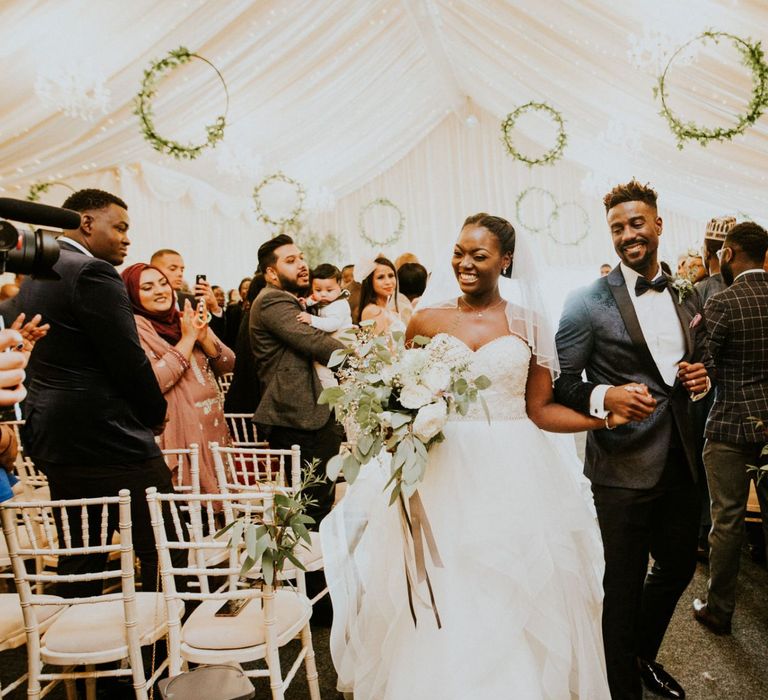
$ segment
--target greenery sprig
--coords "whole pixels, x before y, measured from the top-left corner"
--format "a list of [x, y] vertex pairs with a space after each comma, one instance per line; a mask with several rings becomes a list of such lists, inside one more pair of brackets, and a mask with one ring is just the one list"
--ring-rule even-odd
[[266, 584], [271, 585], [278, 581], [287, 561], [303, 571], [305, 567], [297, 555], [298, 548], [310, 549], [312, 542], [308, 527], [316, 523], [305, 511], [318, 502], [309, 496], [311, 489], [326, 481], [319, 474], [319, 460], [307, 461], [300, 486], [294, 491], [275, 488], [272, 508], [260, 518], [251, 513], [238, 518], [215, 534], [216, 539], [230, 531], [229, 547], [239, 547], [245, 544], [245, 556], [240, 573], [242, 577], [254, 568], [260, 568]]
[[45, 182], [38, 182], [31, 185], [27, 194], [26, 199], [31, 202], [39, 202], [42, 194], [46, 193], [52, 187], [57, 185], [62, 186], [74, 192], [75, 190], [72, 186], [65, 182], [61, 181], [47, 181]]
[[[398, 241], [404, 232], [405, 222], [405, 216], [398, 206], [394, 204], [391, 200], [384, 198], [378, 198], [373, 200], [361, 208], [358, 219], [358, 227], [361, 238], [374, 248], [384, 248]], [[368, 210], [375, 206], [386, 206], [395, 210], [399, 217], [398, 223], [396, 229], [387, 237], [382, 240], [379, 240], [368, 234], [365, 228], [364, 217]]]
[[[169, 52], [164, 58], [153, 62], [144, 72], [141, 88], [134, 101], [135, 105], [134, 113], [139, 117], [142, 134], [155, 150], [178, 159], [196, 159], [207, 147], [213, 147], [223, 139], [229, 102], [229, 97], [226, 83], [218, 69], [208, 60], [182, 46]], [[184, 144], [160, 136], [156, 131], [152, 106], [152, 100], [156, 94], [159, 80], [168, 72], [193, 60], [198, 59], [208, 64], [216, 73], [224, 88], [226, 99], [226, 107], [223, 115], [218, 116], [213, 124], [205, 126], [207, 138], [203, 144]]]
[[[711, 141], [729, 141], [735, 136], [742, 133], [760, 118], [768, 105], [768, 69], [760, 41], [754, 42], [729, 33], [709, 30], [700, 34], [679, 47], [672, 55], [658, 80], [658, 84], [654, 88], [654, 97], [659, 98], [662, 105], [661, 114], [667, 121], [671, 130], [676, 137], [678, 149], [682, 149], [687, 141], [695, 141], [704, 147]], [[753, 86], [751, 99], [745, 113], [738, 115], [736, 124], [730, 127], [706, 127], [698, 125], [692, 121], [684, 121], [675, 115], [667, 103], [669, 96], [666, 86], [667, 75], [676, 58], [690, 45], [695, 42], [711, 40], [718, 44], [720, 39], [729, 39], [741, 55], [743, 64], [751, 71]]]
[[[254, 207], [259, 219], [269, 225], [282, 229], [286, 227], [297, 226], [304, 209], [304, 202], [306, 198], [306, 191], [302, 184], [296, 180], [286, 175], [282, 171], [278, 171], [261, 180], [256, 186], [253, 193]], [[294, 186], [296, 190], [297, 201], [295, 206], [287, 216], [277, 219], [273, 218], [265, 211], [261, 197], [261, 192], [264, 187], [275, 182], [282, 182]]]
[[526, 223], [522, 214], [523, 202], [529, 195], [535, 192], [539, 192], [550, 200], [552, 205], [552, 213], [556, 212], [559, 206], [556, 196], [548, 190], [537, 186], [531, 186], [522, 191], [518, 196], [515, 203], [517, 222], [531, 233], [541, 233], [549, 229], [549, 223], [540, 226], [536, 226]]
[[[509, 155], [531, 167], [535, 165], [551, 165], [561, 157], [567, 144], [567, 136], [564, 125], [564, 121], [561, 113], [546, 103], [532, 101], [518, 107], [507, 116], [501, 125], [503, 142]], [[538, 158], [533, 158], [522, 153], [515, 147], [512, 135], [516, 122], [521, 115], [533, 111], [539, 111], [548, 114], [558, 126], [558, 132], [555, 145]]]
[[[590, 224], [590, 220], [588, 212], [582, 205], [575, 201], [570, 201], [559, 204], [550, 216], [548, 224], [548, 234], [552, 240], [561, 245], [576, 246], [589, 235]], [[583, 224], [580, 232], [575, 238], [568, 240], [564, 240], [557, 236], [553, 228], [553, 224], [558, 220], [564, 207], [572, 207], [576, 209], [581, 216]]]

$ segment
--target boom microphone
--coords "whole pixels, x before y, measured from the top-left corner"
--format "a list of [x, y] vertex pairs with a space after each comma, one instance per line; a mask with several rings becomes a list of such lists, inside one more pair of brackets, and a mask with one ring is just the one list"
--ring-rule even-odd
[[76, 229], [80, 226], [81, 218], [80, 213], [69, 209], [60, 208], [11, 198], [0, 198], [0, 217], [14, 221], [70, 230]]

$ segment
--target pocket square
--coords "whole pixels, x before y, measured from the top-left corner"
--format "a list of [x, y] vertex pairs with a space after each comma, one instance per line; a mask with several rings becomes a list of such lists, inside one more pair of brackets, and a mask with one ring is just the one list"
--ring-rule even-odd
[[697, 326], [698, 326], [702, 319], [702, 315], [698, 312], [692, 319], [689, 325], [689, 329], [693, 329]]

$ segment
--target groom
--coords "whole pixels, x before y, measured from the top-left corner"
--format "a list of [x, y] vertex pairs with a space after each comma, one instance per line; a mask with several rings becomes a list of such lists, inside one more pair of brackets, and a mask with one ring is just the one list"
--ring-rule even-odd
[[[697, 294], [687, 285], [678, 291], [659, 267], [657, 251], [663, 223], [657, 212], [656, 192], [634, 180], [611, 190], [604, 198], [608, 225], [620, 264], [606, 276], [568, 297], [556, 338], [562, 374], [555, 383], [555, 398], [562, 404], [600, 418], [614, 412], [637, 421], [620, 427], [589, 432], [586, 445], [585, 474], [591, 481], [605, 552], [603, 631], [609, 684], [613, 700], [641, 699], [641, 678], [650, 691], [669, 698], [685, 698], [684, 691], [655, 659], [676, 604], [692, 578], [696, 562], [698, 517], [696, 441], [689, 415], [689, 403], [705, 396], [711, 385], [705, 368], [705, 330]], [[649, 555], [655, 562], [648, 572]]]

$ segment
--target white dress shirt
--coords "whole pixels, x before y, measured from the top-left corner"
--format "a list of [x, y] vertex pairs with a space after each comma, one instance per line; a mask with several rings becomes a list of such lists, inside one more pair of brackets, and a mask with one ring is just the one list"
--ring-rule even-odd
[[[670, 386], [674, 384], [678, 370], [678, 363], [682, 360], [686, 349], [684, 332], [675, 308], [677, 301], [673, 294], [666, 289], [659, 291], [650, 289], [640, 296], [635, 294], [635, 284], [640, 275], [622, 263], [620, 267], [646, 343], [664, 382]], [[608, 413], [604, 407], [604, 397], [610, 385], [597, 385], [590, 395], [590, 414], [603, 419]], [[659, 267], [656, 280], [663, 274]]]
[[60, 242], [62, 241], [76, 248], [90, 257], [94, 257], [92, 253], [81, 244], [80, 243], [62, 235], [56, 239]]

